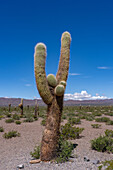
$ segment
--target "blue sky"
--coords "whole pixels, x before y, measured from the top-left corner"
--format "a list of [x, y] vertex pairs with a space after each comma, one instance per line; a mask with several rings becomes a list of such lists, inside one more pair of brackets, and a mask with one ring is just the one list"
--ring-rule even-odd
[[70, 60], [70, 64], [69, 75], [67, 83], [66, 94], [70, 94], [67, 96], [86, 96], [90, 95], [90, 98], [95, 96], [99, 97], [105, 96], [109, 98], [113, 98], [113, 0], [78, 0], [80, 1], [72, 0], [35, 0], [1, 0], [0, 3], [0, 74], [0, 97], [15, 97], [30, 98], [39, 97], [35, 82], [34, 73], [34, 47], [38, 42], [42, 42], [46, 44], [47, 48], [46, 73], [56, 74], [57, 71], [60, 53], [60, 44], [61, 34], [65, 31], [70, 31], [72, 38]]

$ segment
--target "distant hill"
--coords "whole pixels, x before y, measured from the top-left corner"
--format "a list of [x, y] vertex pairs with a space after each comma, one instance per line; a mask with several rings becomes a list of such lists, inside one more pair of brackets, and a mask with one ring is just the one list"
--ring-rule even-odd
[[[107, 99], [103, 100], [81, 100], [83, 101], [75, 100], [70, 100], [64, 101], [64, 105], [66, 106], [70, 106], [85, 105], [113, 105], [113, 99]], [[13, 106], [19, 106], [17, 105], [21, 102], [21, 98], [7, 98], [1, 97], [0, 100], [0, 106], [8, 106], [10, 104]], [[24, 101], [24, 106], [31, 105], [29, 106], [33, 106], [35, 105], [35, 101], [37, 100], [38, 105], [41, 106], [45, 106], [44, 102], [40, 99], [34, 99], [35, 100], [27, 99], [22, 100]]]

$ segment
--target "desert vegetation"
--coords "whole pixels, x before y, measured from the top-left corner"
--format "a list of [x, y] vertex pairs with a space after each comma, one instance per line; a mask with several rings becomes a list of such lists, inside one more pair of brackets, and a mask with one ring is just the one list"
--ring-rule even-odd
[[[113, 129], [113, 124], [109, 124], [108, 122], [113, 121], [113, 115], [112, 117], [113, 110], [113, 106], [88, 106], [90, 107], [85, 106], [79, 107], [81, 106], [65, 106], [63, 109], [62, 113], [60, 130], [60, 134], [56, 155], [55, 161], [58, 163], [64, 162], [69, 160], [74, 149], [75, 151], [79, 145], [79, 140], [83, 140], [85, 136], [84, 137], [84, 132], [86, 129], [85, 124], [89, 123], [90, 127], [89, 132], [92, 128], [92, 132], [97, 133], [97, 132], [102, 131], [101, 135], [98, 134], [96, 138], [95, 137], [95, 136], [88, 141], [91, 149], [97, 151], [95, 152], [100, 152], [113, 153], [113, 134], [112, 127]], [[39, 105], [37, 119], [35, 116], [35, 106], [28, 107], [26, 106], [23, 107], [23, 115], [21, 115], [20, 108], [17, 107], [15, 111], [15, 107], [11, 106], [10, 109], [10, 113], [8, 107], [0, 107], [0, 122], [2, 122], [0, 129], [1, 134], [2, 134], [0, 138], [8, 139], [14, 137], [19, 136], [20, 139], [22, 137], [21, 132], [19, 127], [20, 127], [27, 123], [32, 124], [34, 124], [34, 122], [39, 122], [39, 126], [45, 126], [47, 117], [46, 112], [47, 107], [44, 107], [40, 106]], [[37, 160], [40, 156], [41, 143], [37, 146], [34, 145], [29, 153], [31, 152], [31, 156]], [[74, 147], [73, 147], [77, 140], [78, 146]], [[16, 128], [12, 132], [12, 125]], [[11, 124], [10, 129], [8, 126]], [[18, 126], [18, 130], [16, 127]], [[104, 130], [103, 132], [103, 128], [104, 126]], [[41, 133], [39, 132], [37, 131], [37, 133]]]

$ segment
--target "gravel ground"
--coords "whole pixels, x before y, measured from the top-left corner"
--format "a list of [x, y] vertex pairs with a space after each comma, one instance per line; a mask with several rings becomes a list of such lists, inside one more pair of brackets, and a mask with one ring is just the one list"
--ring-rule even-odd
[[[24, 164], [24, 169], [27, 170], [37, 170], [35, 169], [42, 170], [97, 170], [99, 165], [100, 164], [93, 164], [94, 159], [95, 160], [99, 160], [100, 162], [105, 160], [109, 160], [113, 159], [113, 154], [103, 153], [92, 150], [91, 149], [90, 140], [94, 139], [103, 134], [106, 129], [113, 129], [113, 126], [109, 125], [105, 125], [105, 123], [97, 123], [102, 125], [100, 129], [95, 129], [91, 127], [91, 124], [96, 123], [93, 121], [89, 122], [91, 121], [82, 120], [81, 124], [76, 126], [85, 128], [85, 129], [82, 133], [80, 139], [73, 140], [72, 142], [79, 145], [74, 149], [73, 153], [75, 156], [75, 158], [71, 158], [70, 162], [59, 164], [47, 162], [47, 163], [42, 162], [37, 164], [29, 164], [29, 161], [32, 159], [29, 152], [33, 151], [34, 147], [40, 144], [44, 127], [40, 125], [40, 123], [42, 119], [40, 117], [39, 120], [31, 123], [22, 123], [21, 125], [17, 125], [14, 123], [7, 124], [4, 119], [0, 120], [0, 126], [4, 126], [3, 127], [6, 133], [7, 132], [13, 130], [17, 130], [22, 135], [19, 137], [9, 139], [5, 139], [1, 136], [4, 134], [0, 132], [0, 170], [15, 170], [17, 169], [17, 165], [22, 164]], [[91, 160], [88, 162], [84, 161], [85, 156], [89, 158]], [[112, 119], [113, 121], [113, 118], [109, 117]]]

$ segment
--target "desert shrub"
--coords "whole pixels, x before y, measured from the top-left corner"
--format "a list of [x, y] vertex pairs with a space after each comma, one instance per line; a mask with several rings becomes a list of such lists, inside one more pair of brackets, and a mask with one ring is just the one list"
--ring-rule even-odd
[[17, 124], [18, 125], [22, 124], [21, 123], [21, 121], [18, 120], [14, 122]]
[[95, 121], [98, 122], [109, 122], [110, 120], [110, 118], [106, 117], [102, 117], [100, 118], [96, 118]]
[[0, 120], [5, 116], [1, 115], [0, 115]]
[[7, 139], [14, 137], [18, 137], [17, 136], [19, 137], [20, 135], [21, 134], [16, 131], [12, 131], [14, 130], [7, 132], [9, 133], [4, 133], [3, 137]]
[[30, 152], [30, 155], [34, 158], [39, 159], [40, 157], [40, 146], [36, 146], [34, 149], [34, 152]]
[[39, 119], [35, 117], [34, 116], [34, 120], [37, 121]]
[[14, 121], [14, 119], [10, 118], [11, 119], [6, 119], [5, 122], [8, 123], [13, 123]]
[[18, 114], [14, 114], [13, 117], [14, 120], [20, 120], [20, 116]]
[[104, 164], [102, 165], [98, 167], [101, 168], [98, 170], [101, 170], [103, 166], [104, 165], [105, 166], [107, 166], [106, 170], [113, 170], [113, 160], [109, 160], [108, 162], [107, 160], [101, 163]]
[[65, 139], [75, 139], [81, 137], [79, 135], [81, 134], [84, 129], [85, 128], [74, 127], [72, 126], [68, 123], [67, 123], [63, 126], [61, 126], [61, 137], [63, 137]]
[[113, 137], [113, 131], [108, 129], [106, 129], [105, 134], [107, 137]]
[[10, 113], [6, 113], [6, 117], [11, 117], [11, 114]]
[[4, 131], [3, 127], [0, 127], [0, 132], [4, 132]]
[[44, 119], [41, 121], [41, 125], [45, 126], [46, 124], [46, 119]]
[[105, 113], [104, 114], [104, 115], [113, 116], [113, 113], [109, 112], [111, 113], [107, 112]]
[[57, 163], [62, 163], [68, 161], [71, 155], [74, 148], [72, 143], [67, 141], [68, 140], [63, 140], [65, 139], [60, 136], [58, 146], [56, 160]]
[[67, 119], [66, 115], [63, 114], [62, 117], [62, 119]]
[[71, 118], [71, 116], [68, 120], [68, 122], [72, 125], [77, 124], [81, 124], [80, 118]]
[[26, 122], [33, 122], [35, 120], [31, 117], [27, 118], [23, 121]]
[[94, 116], [102, 116], [102, 114], [103, 113], [96, 112], [92, 113]]
[[92, 127], [97, 129], [98, 128], [102, 127], [101, 126], [100, 124], [91, 124]]
[[34, 121], [33, 114], [29, 112], [28, 111], [25, 115], [26, 120], [25, 118], [24, 122], [33, 122]]
[[94, 120], [94, 116], [91, 114], [87, 114], [85, 117], [85, 119], [89, 121], [93, 121]]
[[113, 125], [113, 121], [112, 120], [108, 120], [110, 121], [106, 122], [106, 125]]
[[91, 148], [100, 152], [106, 152], [104, 151], [112, 152], [113, 154], [113, 139], [107, 136], [99, 136], [99, 137], [93, 140], [91, 140]]
[[70, 117], [74, 117], [75, 115], [75, 113], [67, 113], [67, 116]]

